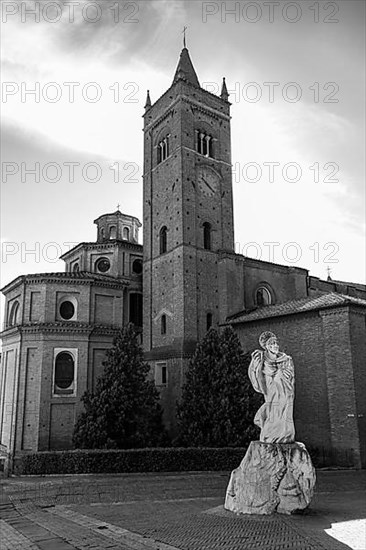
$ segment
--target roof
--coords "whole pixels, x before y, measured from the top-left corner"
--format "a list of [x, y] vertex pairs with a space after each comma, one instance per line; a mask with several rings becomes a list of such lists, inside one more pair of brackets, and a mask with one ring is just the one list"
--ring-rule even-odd
[[197, 87], [200, 87], [199, 81], [191, 60], [189, 54], [188, 49], [183, 47], [178, 64], [173, 81], [173, 83], [177, 82], [178, 80], [182, 79], [188, 82]]
[[137, 217], [128, 214], [122, 213], [119, 209], [114, 212], [108, 213], [106, 213], [101, 215], [93, 221], [96, 223], [102, 218], [116, 216], [124, 218], [128, 218], [138, 222], [138, 224], [141, 228], [142, 225], [140, 221]]
[[237, 314], [228, 317], [225, 324], [237, 324], [269, 318], [307, 312], [317, 310], [340, 306], [351, 305], [358, 305], [366, 308], [366, 300], [336, 293], [327, 293], [320, 296], [304, 298], [273, 305], [259, 307], [253, 310], [247, 311], [243, 311]]

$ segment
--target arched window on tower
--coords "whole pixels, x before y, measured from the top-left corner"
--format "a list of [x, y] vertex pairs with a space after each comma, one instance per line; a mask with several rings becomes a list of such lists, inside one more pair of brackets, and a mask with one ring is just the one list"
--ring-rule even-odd
[[203, 239], [204, 249], [209, 250], [211, 250], [212, 244], [211, 234], [212, 230], [211, 228], [211, 224], [207, 222], [206, 221], [203, 225]]
[[117, 235], [116, 226], [111, 226], [109, 232], [109, 238], [112, 239], [116, 239]]
[[199, 154], [204, 155], [204, 156], [213, 158], [213, 137], [202, 131], [198, 130], [196, 130], [196, 150]]
[[162, 254], [166, 252], [167, 250], [167, 227], [165, 226], [163, 226], [160, 231], [159, 234], [159, 246], [160, 254]]
[[164, 313], [161, 317], [161, 334], [164, 335], [166, 334], [167, 330], [167, 319], [165, 314]]
[[123, 230], [123, 239], [125, 240], [129, 240], [130, 236], [130, 231], [128, 227], [124, 227]]
[[157, 148], [157, 162], [160, 163], [163, 161], [169, 156], [170, 152], [170, 134], [169, 134], [159, 142]]
[[260, 286], [256, 291], [256, 303], [258, 307], [264, 306], [271, 305], [273, 302], [271, 293], [268, 288], [264, 286]]

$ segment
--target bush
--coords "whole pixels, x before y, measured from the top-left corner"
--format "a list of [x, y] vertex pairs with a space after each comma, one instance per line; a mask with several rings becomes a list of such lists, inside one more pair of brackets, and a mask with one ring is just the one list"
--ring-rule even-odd
[[154, 472], [203, 471], [222, 471], [231, 470], [238, 467], [246, 452], [246, 448], [149, 448], [147, 449], [112, 450], [93, 450], [51, 451], [28, 454], [18, 458], [15, 467], [15, 474], [20, 475], [75, 474], [98, 473], [121, 473]]

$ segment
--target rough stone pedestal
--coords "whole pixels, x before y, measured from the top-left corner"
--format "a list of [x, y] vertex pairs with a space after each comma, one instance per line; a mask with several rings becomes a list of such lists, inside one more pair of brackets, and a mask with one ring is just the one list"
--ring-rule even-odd
[[271, 514], [275, 512], [290, 514], [300, 511], [308, 507], [312, 498], [316, 477], [315, 470], [312, 464], [310, 456], [304, 444], [298, 442], [292, 443], [265, 443], [258, 441], [252, 441], [239, 467], [232, 472], [226, 495], [224, 508], [237, 513], [250, 514]]

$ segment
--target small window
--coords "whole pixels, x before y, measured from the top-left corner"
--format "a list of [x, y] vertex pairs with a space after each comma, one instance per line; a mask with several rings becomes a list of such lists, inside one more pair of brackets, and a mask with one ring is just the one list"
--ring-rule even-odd
[[170, 152], [170, 134], [167, 135], [167, 136], [158, 143], [157, 150], [157, 162], [160, 163], [166, 159], [169, 156]]
[[12, 305], [10, 310], [9, 319], [9, 326], [14, 326], [18, 324], [19, 322], [19, 310], [20, 306], [18, 301], [15, 301]]
[[155, 384], [158, 386], [167, 386], [168, 382], [167, 362], [157, 362], [155, 365]]
[[212, 246], [211, 239], [211, 224], [207, 222], [206, 221], [203, 225], [203, 233], [204, 249], [209, 250], [211, 250], [211, 244]]
[[161, 316], [161, 334], [164, 335], [166, 334], [167, 328], [167, 321], [166, 316], [165, 314]]
[[129, 240], [130, 236], [130, 229], [128, 227], [124, 227], [123, 230], [123, 239], [125, 240]]
[[99, 258], [96, 263], [96, 270], [102, 273], [106, 273], [110, 268], [110, 261], [106, 258]]
[[163, 227], [162, 227], [159, 233], [159, 244], [160, 254], [162, 254], [166, 252], [167, 250], [167, 227], [165, 226]]
[[272, 303], [272, 296], [270, 292], [266, 287], [262, 286], [257, 289], [256, 294], [256, 303], [259, 307], [264, 306], [271, 305]]
[[61, 304], [59, 309], [60, 315], [64, 320], [71, 320], [75, 313], [75, 309], [74, 305], [71, 301], [67, 300], [66, 300], [61, 303]]
[[69, 395], [74, 393], [74, 372], [75, 370], [74, 359], [71, 353], [66, 351], [59, 353], [56, 357], [55, 363], [54, 386], [54, 393], [60, 395]]
[[207, 313], [206, 318], [206, 329], [207, 331], [212, 327], [213, 317], [212, 313]]
[[117, 235], [117, 231], [115, 226], [111, 226], [109, 232], [109, 238], [112, 239], [116, 239]]
[[132, 265], [132, 269], [135, 274], [141, 274], [143, 270], [143, 265], [141, 260], [137, 259], [135, 260], [134, 260]]
[[76, 273], [80, 271], [79, 263], [77, 261], [73, 266], [72, 270], [73, 270], [74, 273]]

